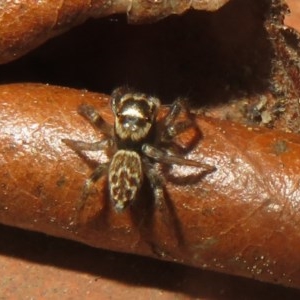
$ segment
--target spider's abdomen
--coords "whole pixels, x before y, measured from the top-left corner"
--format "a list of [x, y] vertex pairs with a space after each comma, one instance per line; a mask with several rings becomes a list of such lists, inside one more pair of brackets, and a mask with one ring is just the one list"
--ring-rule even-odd
[[110, 198], [113, 202], [116, 210], [121, 211], [125, 208], [135, 200], [138, 192], [142, 184], [143, 178], [143, 174], [141, 158], [137, 152], [129, 150], [118, 150], [114, 155], [110, 164], [108, 174], [109, 190]]

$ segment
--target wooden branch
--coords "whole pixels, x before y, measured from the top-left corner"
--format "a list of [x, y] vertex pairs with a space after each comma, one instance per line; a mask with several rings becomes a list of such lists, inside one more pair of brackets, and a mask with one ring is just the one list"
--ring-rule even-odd
[[[102, 151], [79, 156], [62, 142], [63, 138], [76, 139], [89, 142], [102, 139], [102, 135], [94, 130], [87, 121], [76, 112], [82, 102], [95, 106], [106, 121], [113, 122], [107, 96], [79, 90], [34, 84], [16, 84], [0, 86], [0, 223], [41, 232], [82, 242], [96, 247], [143, 255], [222, 272], [256, 278], [263, 281], [276, 282], [287, 286], [300, 287], [300, 212], [300, 135], [236, 124], [198, 116], [197, 121], [203, 136], [196, 148], [188, 154], [190, 158], [216, 166], [216, 171], [195, 179], [195, 170], [190, 167], [174, 167], [169, 172], [169, 180], [166, 187], [169, 197], [166, 207], [159, 209], [153, 203], [152, 191], [147, 183], [136, 205], [123, 213], [116, 213], [107, 198], [105, 177], [95, 184], [79, 218], [77, 209], [85, 180], [91, 173], [96, 161], [103, 161], [107, 159]], [[178, 178], [187, 178], [183, 184]]]

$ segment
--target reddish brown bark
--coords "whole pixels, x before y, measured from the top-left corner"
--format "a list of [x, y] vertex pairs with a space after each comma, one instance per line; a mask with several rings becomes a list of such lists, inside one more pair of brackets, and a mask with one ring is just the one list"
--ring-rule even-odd
[[229, 0], [205, 1], [161, 1], [137, 0], [109, 1], [105, 0], [89, 1], [85, 0], [45, 1], [35, 2], [37, 1], [23, 0], [21, 1], [3, 1], [0, 4], [0, 63], [5, 63], [15, 59], [25, 54], [43, 43], [54, 36], [66, 31], [92, 17], [103, 17], [120, 13], [127, 14], [129, 21], [134, 23], [149, 22], [153, 22], [172, 14], [180, 14], [191, 8], [204, 10], [215, 10], [225, 4]]
[[[185, 168], [173, 168], [166, 187], [169, 197], [169, 205], [160, 210], [154, 207], [150, 188], [145, 183], [145, 190], [135, 207], [121, 213], [116, 213], [107, 199], [105, 177], [96, 183], [78, 220], [76, 208], [80, 199], [84, 181], [92, 172], [86, 160], [62, 143], [61, 139], [68, 138], [89, 141], [101, 139], [101, 134], [96, 132], [76, 111], [79, 104], [88, 103], [96, 107], [107, 122], [112, 122], [112, 114], [107, 102], [107, 97], [82, 91], [43, 85], [21, 84], [1, 86], [0, 91], [0, 134], [1, 144], [0, 222], [6, 224], [80, 241], [96, 247], [156, 257], [212, 270], [236, 274], [295, 287], [300, 287], [300, 260], [298, 255], [300, 244], [300, 216], [299, 211], [300, 181], [300, 135], [244, 126], [228, 122], [198, 117], [198, 124], [204, 136], [190, 155], [194, 159], [215, 165], [216, 171], [190, 183], [191, 179], [178, 183], [178, 178], [183, 178], [196, 170]], [[105, 159], [102, 152], [88, 158], [100, 161]]]
[[286, 1], [291, 11], [291, 12], [287, 17], [286, 15], [285, 21], [286, 25], [296, 29], [299, 33], [300, 31], [300, 3], [296, 0], [288, 0]]
[[[102, 198], [102, 192], [105, 187], [105, 178], [97, 183], [81, 215], [79, 227], [75, 221], [77, 201], [80, 197], [84, 181], [90, 175], [92, 168], [81, 158], [61, 142], [63, 137], [87, 140], [102, 138], [76, 112], [78, 104], [84, 100], [95, 105], [110, 122], [112, 113], [101, 95], [83, 93], [69, 89], [16, 85], [1, 87], [1, 148], [0, 222], [81, 241], [95, 246], [148, 255], [170, 260], [176, 259], [192, 265], [255, 278], [299, 288], [299, 261], [297, 254], [299, 247], [298, 226], [299, 222], [297, 201], [299, 165], [298, 136], [267, 130], [256, 130], [239, 125], [200, 118], [199, 123], [204, 135], [193, 155], [198, 159], [216, 165], [217, 171], [204, 177], [195, 184], [177, 185], [171, 179], [167, 187], [174, 210], [159, 211], [150, 206], [153, 202], [150, 189], [146, 187], [147, 201], [139, 201], [139, 207], [122, 214], [115, 214], [106, 197]], [[44, 1], [39, 8], [46, 4], [42, 11], [26, 10], [26, 1], [22, 1], [22, 16], [15, 10], [7, 10], [2, 16], [0, 28], [0, 57], [6, 61], [16, 58], [50, 37], [81, 22], [87, 17], [86, 4], [79, 1], [66, 2], [58, 9]], [[294, 107], [299, 107], [299, 74], [297, 67], [298, 55], [286, 47], [280, 31], [270, 30], [268, 34], [276, 50], [275, 59], [281, 69], [275, 85], [284, 91], [285, 113], [274, 123], [274, 128], [299, 132], [299, 117]], [[220, 58], [224, 59], [224, 53], [243, 54], [242, 48], [229, 47], [236, 40], [240, 41], [259, 34], [260, 30], [247, 20], [237, 31], [235, 27], [232, 34], [222, 34], [220, 25], [215, 27], [222, 38]], [[252, 100], [273, 96], [267, 91], [259, 95], [255, 89], [252, 98], [241, 99], [241, 106], [229, 104], [227, 108], [218, 107], [219, 114], [214, 116], [239, 121], [245, 100], [251, 104]], [[177, 284], [182, 287], [181, 282], [194, 277], [194, 288], [199, 281], [209, 289], [214, 289], [214, 278], [208, 280], [210, 272], [204, 272], [204, 276], [184, 274]], [[197, 85], [203, 99], [203, 86], [198, 85], [204, 78], [198, 78], [193, 72], [189, 74], [191, 88], [193, 80], [198, 80]], [[236, 298], [237, 285], [248, 297], [252, 282], [245, 290], [239, 286], [240, 279], [235, 279], [234, 289]], [[150, 80], [161, 73], [156, 69], [147, 80], [151, 90], [158, 86]], [[245, 11], [255, 14], [261, 20], [255, 4], [264, 2], [254, 1], [253, 8], [245, 7]], [[13, 230], [11, 239], [16, 239], [22, 254], [23, 248], [22, 239]], [[242, 14], [239, 6], [229, 14], [231, 21]], [[215, 80], [225, 71], [221, 67], [208, 89], [216, 89]], [[299, 17], [287, 18], [293, 22], [289, 23], [297, 28]], [[269, 57], [267, 51], [257, 50], [264, 60]], [[276, 288], [264, 284], [264, 290], [271, 290], [277, 295]], [[191, 170], [176, 169], [177, 176]], [[291, 8], [295, 11], [297, 1], [290, 0]], [[202, 40], [196, 40], [190, 49], [199, 44], [203, 47]], [[27, 252], [34, 256], [35, 252], [29, 244]], [[278, 10], [269, 20], [278, 20]], [[252, 107], [256, 109], [262, 103], [254, 101]], [[130, 64], [135, 73], [139, 63]], [[240, 65], [248, 67], [248, 61], [241, 60]], [[92, 157], [102, 160], [103, 156], [99, 153]], [[248, 44], [258, 46], [256, 38]], [[23, 64], [19, 68], [15, 73], [23, 73]], [[10, 247], [3, 242], [1, 251]], [[115, 270], [114, 279], [118, 278], [119, 268]], [[17, 2], [8, 2], [3, 5], [16, 5]], [[257, 73], [248, 75], [254, 81]], [[116, 57], [112, 54], [108, 60], [115, 61]], [[20, 271], [20, 264], [16, 261], [16, 270]], [[162, 75], [172, 79], [172, 73]], [[189, 50], [191, 61], [195, 56]], [[220, 98], [226, 102], [223, 91]], [[287, 59], [292, 53], [295, 60]], [[281, 20], [275, 24], [280, 29]], [[77, 56], [72, 63], [77, 66]], [[153, 57], [151, 64], [160, 57]], [[269, 107], [264, 108], [264, 113], [269, 111]], [[101, 69], [101, 74], [109, 75]], [[116, 73], [112, 68], [108, 73]], [[225, 278], [223, 286], [228, 286]], [[113, 86], [119, 81], [114, 79]], [[39, 278], [48, 278], [42, 274]], [[91, 57], [92, 62], [98, 57]]]

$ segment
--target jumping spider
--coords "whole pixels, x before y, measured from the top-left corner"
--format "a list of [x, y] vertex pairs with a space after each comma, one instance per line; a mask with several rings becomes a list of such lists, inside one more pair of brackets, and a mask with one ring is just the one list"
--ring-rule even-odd
[[78, 112], [97, 128], [101, 130], [106, 137], [100, 141], [89, 143], [67, 139], [62, 141], [75, 151], [90, 151], [107, 150], [108, 154], [111, 158], [109, 162], [99, 164], [86, 181], [84, 187], [81, 202], [81, 208], [89, 194], [90, 187], [95, 182], [103, 175], [108, 172], [108, 186], [110, 198], [114, 205], [116, 211], [122, 211], [136, 200], [139, 191], [142, 185], [144, 173], [148, 178], [154, 193], [155, 201], [158, 204], [165, 200], [164, 195], [164, 189], [165, 181], [163, 176], [159, 174], [154, 168], [154, 162], [158, 162], [162, 164], [169, 165], [173, 164], [191, 166], [200, 168], [206, 172], [211, 172], [215, 167], [192, 160], [187, 159], [171, 151], [171, 146], [175, 137], [186, 130], [193, 125], [191, 117], [183, 121], [178, 121], [179, 114], [184, 110], [190, 117], [190, 113], [184, 100], [179, 99], [174, 102], [166, 116], [160, 121], [156, 120], [160, 103], [159, 99], [142, 93], [133, 92], [124, 86], [113, 91], [111, 101], [111, 105], [115, 118], [113, 127], [106, 123], [94, 108], [88, 105], [84, 104], [80, 106]]

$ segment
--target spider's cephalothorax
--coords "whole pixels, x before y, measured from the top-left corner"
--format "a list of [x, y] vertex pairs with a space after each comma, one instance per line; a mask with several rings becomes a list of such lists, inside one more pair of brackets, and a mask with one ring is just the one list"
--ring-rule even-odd
[[116, 143], [118, 148], [128, 148], [132, 147], [136, 149], [139, 149], [143, 143], [151, 138], [155, 129], [155, 121], [160, 103], [159, 99], [154, 97], [150, 97], [145, 94], [140, 93], [130, 92], [122, 87], [115, 90], [112, 94], [111, 106], [115, 116], [114, 131]]
[[[167, 165], [177, 164], [190, 166], [201, 168], [201, 172], [209, 172], [214, 170], [215, 167], [192, 160], [186, 159], [177, 153], [173, 153], [172, 140], [178, 135], [183, 132], [188, 128], [195, 125], [190, 117], [184, 121], [179, 121], [179, 116], [182, 110], [186, 110], [188, 117], [190, 114], [185, 102], [181, 98], [174, 102], [166, 116], [159, 123], [156, 119], [160, 103], [159, 99], [140, 93], [135, 92], [125, 87], [122, 87], [115, 90], [112, 94], [111, 105], [115, 116], [113, 130], [102, 118], [94, 108], [88, 105], [84, 104], [80, 106], [78, 111], [96, 127], [100, 129], [106, 136], [103, 140], [90, 143], [66, 139], [62, 140], [73, 149], [77, 151], [97, 151], [105, 149], [110, 157], [110, 161], [106, 163], [100, 163], [86, 181], [79, 209], [83, 208], [85, 200], [88, 196], [91, 185], [95, 182], [104, 174], [108, 171], [108, 182], [109, 196], [117, 211], [122, 211], [136, 200], [140, 189], [142, 185], [144, 175], [147, 176], [152, 187], [156, 203], [161, 203], [164, 199], [164, 189], [165, 181], [163, 176], [158, 173], [154, 167], [155, 162]], [[158, 122], [160, 126], [156, 126]]]

